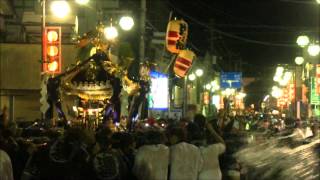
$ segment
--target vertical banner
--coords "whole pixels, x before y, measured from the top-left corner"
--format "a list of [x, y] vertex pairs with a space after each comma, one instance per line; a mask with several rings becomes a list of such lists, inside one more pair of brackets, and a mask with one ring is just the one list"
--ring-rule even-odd
[[319, 94], [320, 94], [320, 64], [317, 64], [316, 67], [316, 93]]
[[62, 68], [61, 65], [62, 64], [61, 59], [61, 44], [62, 40], [61, 33], [61, 27], [55, 26], [48, 26], [44, 28], [43, 37], [42, 51], [43, 55], [43, 62], [42, 66], [43, 66], [42, 70], [44, 73], [48, 73], [53, 74], [61, 73]]

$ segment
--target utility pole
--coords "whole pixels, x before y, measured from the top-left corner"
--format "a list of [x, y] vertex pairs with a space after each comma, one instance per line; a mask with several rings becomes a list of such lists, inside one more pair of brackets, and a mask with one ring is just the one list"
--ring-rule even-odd
[[146, 0], [141, 0], [141, 8], [140, 12], [141, 10], [140, 19], [140, 45], [139, 52], [140, 60], [144, 61], [145, 57], [145, 29], [146, 13]]
[[188, 88], [187, 90], [188, 77], [186, 77], [188, 76], [184, 77], [184, 82], [183, 87], [184, 85], [183, 90], [183, 106], [182, 110], [183, 109], [182, 113], [182, 117], [187, 117], [188, 107]]
[[45, 63], [47, 62], [43, 62], [44, 58], [43, 49], [44, 39], [43, 35], [44, 37], [44, 30], [46, 26], [46, 0], [42, 0], [40, 3], [42, 4], [42, 11], [41, 24], [42, 22], [41, 27], [41, 60], [42, 62], [41, 67], [41, 71], [42, 73], [43, 63]]
[[296, 104], [296, 108], [295, 106], [296, 112], [296, 117], [297, 119], [301, 119], [301, 106], [302, 102], [301, 104], [302, 98], [302, 68], [304, 68], [300, 65], [296, 65], [295, 68], [295, 84], [296, 88], [295, 90]]
[[[42, 9], [41, 26], [41, 61], [41, 67], [40, 72], [44, 71], [43, 70], [43, 64], [47, 62], [44, 62], [44, 46], [43, 48], [44, 42], [44, 33], [46, 26], [46, 0], [42, 0], [40, 1]], [[45, 95], [43, 95], [47, 93], [48, 92], [43, 92], [41, 96], [44, 96], [45, 100], [41, 100], [40, 98], [40, 102], [43, 101], [42, 103], [44, 103], [40, 108], [41, 114], [41, 118], [42, 120], [46, 119], [46, 111], [48, 111], [48, 103]], [[45, 84], [46, 74], [42, 74], [41, 72], [41, 80], [40, 89], [42, 89], [41, 84]], [[46, 107], [47, 108], [42, 107], [45, 103]], [[46, 88], [45, 89], [46, 91]]]

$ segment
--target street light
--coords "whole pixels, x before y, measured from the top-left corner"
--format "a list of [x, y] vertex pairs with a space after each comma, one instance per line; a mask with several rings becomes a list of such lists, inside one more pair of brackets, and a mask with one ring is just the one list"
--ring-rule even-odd
[[302, 35], [298, 37], [296, 42], [300, 47], [304, 47], [308, 45], [310, 41], [308, 36]]
[[192, 75], [191, 73], [188, 77], [190, 81], [194, 81], [196, 79], [196, 75], [192, 73]]
[[299, 56], [295, 58], [295, 63], [298, 65], [302, 65], [304, 62], [304, 58]]
[[107, 40], [111, 40], [115, 39], [118, 35], [118, 32], [116, 28], [112, 26], [108, 26], [110, 27], [106, 27], [104, 30], [104, 34]]
[[217, 85], [218, 85], [217, 81], [215, 80], [211, 82], [211, 86], [213, 87]]
[[121, 18], [119, 22], [120, 27], [124, 30], [127, 31], [131, 29], [132, 29], [133, 25], [134, 27], [134, 22], [132, 17], [128, 16], [125, 16]]
[[88, 4], [89, 0], [75, 0], [75, 2], [81, 5], [83, 5]]
[[214, 92], [220, 89], [220, 86], [218, 85], [214, 86], [211, 88], [212, 93], [213, 92]]
[[309, 45], [307, 50], [310, 56], [317, 56], [320, 52], [320, 46], [317, 44], [313, 44]]
[[283, 71], [284, 71], [284, 67], [279, 66], [278, 68], [277, 66], [276, 73], [278, 75], [282, 75]]
[[212, 86], [210, 85], [212, 84], [206, 84], [205, 88], [208, 90], [210, 90]]
[[320, 4], [320, 0], [316, 0], [317, 3]]
[[211, 91], [212, 89], [212, 93], [213, 92], [220, 89], [220, 85], [219, 87], [217, 80], [215, 80], [210, 83], [210, 84], [212, 88]]
[[70, 7], [68, 3], [69, 2], [67, 2], [63, 0], [56, 0], [58, 1], [53, 1], [51, 4], [50, 8], [52, 13], [59, 18], [63, 18], [70, 13]]
[[203, 70], [201, 69], [197, 69], [195, 73], [196, 73], [196, 76], [201, 77], [203, 74]]

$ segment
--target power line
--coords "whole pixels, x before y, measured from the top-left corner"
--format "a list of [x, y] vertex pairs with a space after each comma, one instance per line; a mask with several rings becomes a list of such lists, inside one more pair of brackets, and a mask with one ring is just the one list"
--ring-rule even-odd
[[258, 44], [268, 46], [288, 47], [296, 47], [296, 45], [294, 44], [289, 44], [275, 43], [262, 41], [256, 40], [251, 39], [239, 36], [225, 32], [216, 28], [210, 27], [206, 24], [185, 13], [181, 10], [175, 7], [169, 2], [166, 2], [173, 8], [178, 12], [196, 23], [201, 26], [211, 30], [227, 37], [239, 40], [250, 43]]
[[202, 1], [197, 1], [197, 3], [198, 3], [204, 8], [210, 9], [211, 10], [215, 10], [212, 12], [217, 12], [217, 13], [233, 19], [236, 20], [243, 22], [247, 24], [251, 24], [251, 22], [249, 22], [249, 20], [243, 18], [237, 17], [228, 13], [225, 12], [213, 7], [209, 4], [205, 3]]
[[[239, 28], [244, 28], [261, 29], [272, 29], [287, 30], [299, 32], [303, 31], [305, 30], [298, 30], [298, 28], [303, 29], [314, 29], [314, 31], [316, 31], [316, 27], [304, 27], [298, 26], [286, 26], [270, 25], [251, 25], [235, 24], [217, 24], [217, 26], [222, 27]], [[308, 31], [313, 31], [311, 30], [310, 30]]]
[[304, 1], [294, 0], [280, 0], [280, 1], [289, 3], [304, 4], [312, 5], [317, 4], [315, 1], [315, 0], [312, 1], [314, 2], [309, 1], [311, 2]]

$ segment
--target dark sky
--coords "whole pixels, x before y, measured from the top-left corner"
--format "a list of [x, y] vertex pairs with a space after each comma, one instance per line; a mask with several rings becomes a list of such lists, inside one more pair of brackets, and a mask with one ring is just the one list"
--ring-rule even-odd
[[[239, 57], [248, 64], [245, 66], [259, 67], [256, 65], [264, 65], [265, 67], [283, 63], [294, 63], [294, 57], [299, 53], [299, 49], [295, 45], [296, 37], [300, 34], [304, 33], [315, 38], [319, 38], [319, 19], [320, 5], [316, 5], [315, 0], [169, 0], [169, 6], [173, 11], [175, 16], [184, 18], [189, 23], [190, 29], [189, 41], [199, 50], [198, 53], [202, 54], [209, 49], [210, 27], [210, 19], [214, 19], [214, 39], [215, 51], [223, 56], [227, 56], [231, 54], [236, 57]], [[254, 43], [250, 40], [259, 41]], [[237, 36], [232, 38], [229, 36]]]

